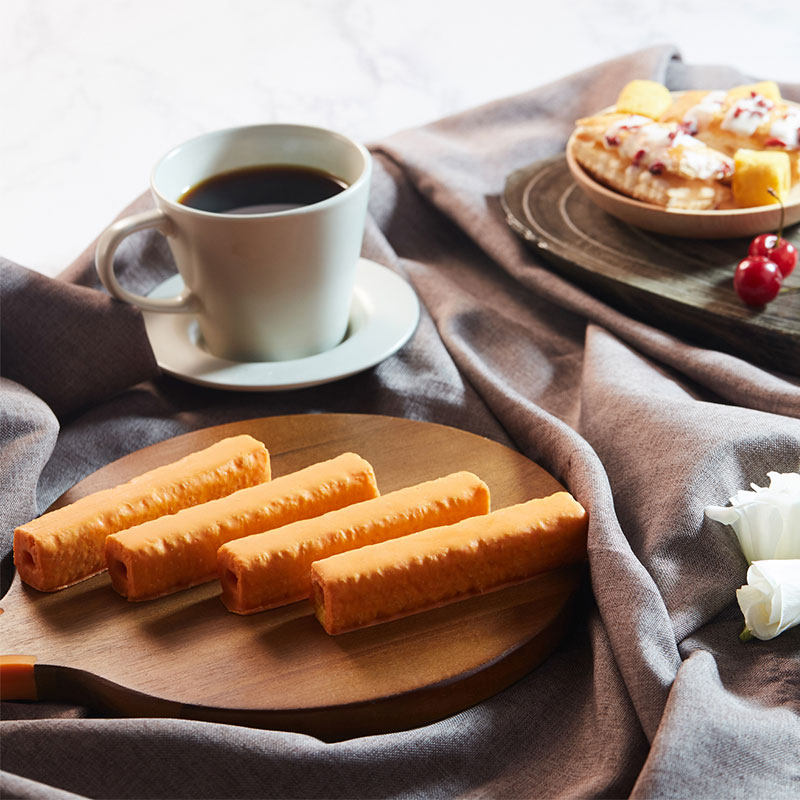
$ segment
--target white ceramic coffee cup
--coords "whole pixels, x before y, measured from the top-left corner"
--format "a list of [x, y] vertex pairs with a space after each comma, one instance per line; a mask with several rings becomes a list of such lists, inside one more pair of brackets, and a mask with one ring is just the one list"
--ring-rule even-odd
[[[371, 156], [363, 146], [338, 133], [309, 125], [267, 124], [209, 132], [173, 148], [154, 166], [149, 184], [156, 208], [115, 222], [100, 237], [96, 251], [96, 269], [103, 284], [113, 296], [151, 312], [188, 312], [196, 315], [203, 344], [215, 356], [241, 361], [276, 361], [300, 358], [333, 349], [343, 338], [347, 329], [356, 268], [362, 243], [371, 172]], [[188, 189], [216, 174], [259, 165], [284, 165], [308, 167], [331, 174], [347, 184], [344, 190], [322, 201], [288, 210], [253, 214], [216, 213], [194, 209], [178, 201]], [[154, 300], [122, 288], [114, 271], [114, 254], [121, 241], [132, 232], [152, 227], [165, 234], [186, 289], [177, 297]]]

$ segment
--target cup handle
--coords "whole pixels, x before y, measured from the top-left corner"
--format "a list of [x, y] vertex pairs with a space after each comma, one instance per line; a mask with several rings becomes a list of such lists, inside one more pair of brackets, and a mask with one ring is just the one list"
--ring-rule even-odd
[[196, 296], [188, 289], [173, 297], [161, 299], [149, 298], [129, 291], [120, 285], [114, 270], [114, 254], [124, 238], [137, 231], [152, 227], [166, 236], [170, 235], [172, 228], [172, 222], [163, 210], [157, 208], [115, 221], [99, 237], [95, 255], [95, 265], [100, 280], [112, 296], [136, 306], [145, 311], [166, 312], [189, 312], [197, 309]]

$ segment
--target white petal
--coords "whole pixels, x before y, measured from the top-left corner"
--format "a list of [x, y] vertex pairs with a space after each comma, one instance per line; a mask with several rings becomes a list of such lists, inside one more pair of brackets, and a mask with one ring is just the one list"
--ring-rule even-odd
[[775, 491], [798, 495], [800, 494], [800, 473], [785, 473], [769, 472], [768, 476], [770, 479], [770, 489]]
[[738, 521], [740, 517], [738, 510], [729, 506], [707, 506], [704, 513], [710, 518], [721, 523], [731, 525]]
[[749, 567], [747, 574], [748, 583], [737, 591], [737, 599], [745, 619], [745, 624], [758, 639], [765, 640], [773, 638], [788, 628], [800, 623], [800, 558], [789, 560], [766, 560], [756, 562]]
[[743, 509], [750, 533], [750, 553], [745, 552], [745, 556], [751, 561], [774, 559], [776, 555], [783, 531], [783, 518], [778, 508], [768, 503], [754, 503]]
[[730, 499], [730, 507], [710, 506], [705, 509], [708, 517], [733, 527], [744, 555], [749, 562], [760, 560], [800, 558], [800, 473], [784, 473], [768, 472], [770, 484], [767, 488], [751, 484], [753, 491], [739, 490]]
[[794, 499], [790, 502], [782, 505], [781, 510], [783, 521], [783, 526], [781, 538], [775, 553], [775, 558], [788, 559], [800, 558], [800, 499]]

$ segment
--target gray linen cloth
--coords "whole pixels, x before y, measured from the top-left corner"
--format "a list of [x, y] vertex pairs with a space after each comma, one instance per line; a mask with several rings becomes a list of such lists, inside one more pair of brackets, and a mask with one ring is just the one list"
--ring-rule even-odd
[[[3, 263], [3, 374], [0, 409], [2, 548], [8, 553], [13, 526], [37, 514], [77, 480], [119, 456], [176, 434], [225, 421], [303, 411], [380, 413], [451, 424], [514, 446], [558, 477], [590, 511], [589, 552], [593, 603], [556, 652], [517, 684], [473, 708], [420, 729], [329, 744], [304, 735], [172, 719], [102, 719], [79, 707], [5, 703], [1, 728], [4, 797], [212, 797], [800, 797], [800, 628], [769, 642], [740, 643], [741, 616], [733, 592], [745, 579], [746, 564], [729, 530], [704, 518], [704, 506], [721, 503], [752, 481], [765, 485], [768, 470], [795, 471], [800, 465], [800, 382], [693, 345], [623, 315], [558, 276], [523, 246], [505, 224], [498, 197], [509, 172], [562, 150], [575, 118], [612, 102], [624, 81], [649, 76], [676, 88], [723, 87], [750, 80], [728, 68], [686, 66], [672, 47], [637, 52], [526, 93], [394, 136], [372, 148], [377, 159], [364, 254], [400, 273], [412, 283], [424, 306], [420, 326], [407, 346], [373, 370], [333, 384], [300, 391], [246, 395], [201, 388], [158, 375], [138, 314], [97, 290], [90, 249], [56, 282]], [[146, 290], [168, 275], [172, 266], [162, 239], [142, 234], [118, 256], [128, 284]], [[800, 100], [800, 85], [782, 87], [786, 96]]]

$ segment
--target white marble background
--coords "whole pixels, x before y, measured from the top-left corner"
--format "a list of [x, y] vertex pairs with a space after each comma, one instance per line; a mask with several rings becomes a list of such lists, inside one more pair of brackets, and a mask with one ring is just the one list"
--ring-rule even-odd
[[653, 44], [674, 43], [689, 64], [731, 63], [755, 77], [800, 81], [800, 1], [667, 0], [255, 0], [0, 0], [0, 255], [52, 276], [68, 265], [129, 202], [145, 190], [151, 164], [173, 144], [208, 129], [267, 121], [302, 122], [332, 126], [366, 142], [493, 99], [520, 92], [612, 57]]

